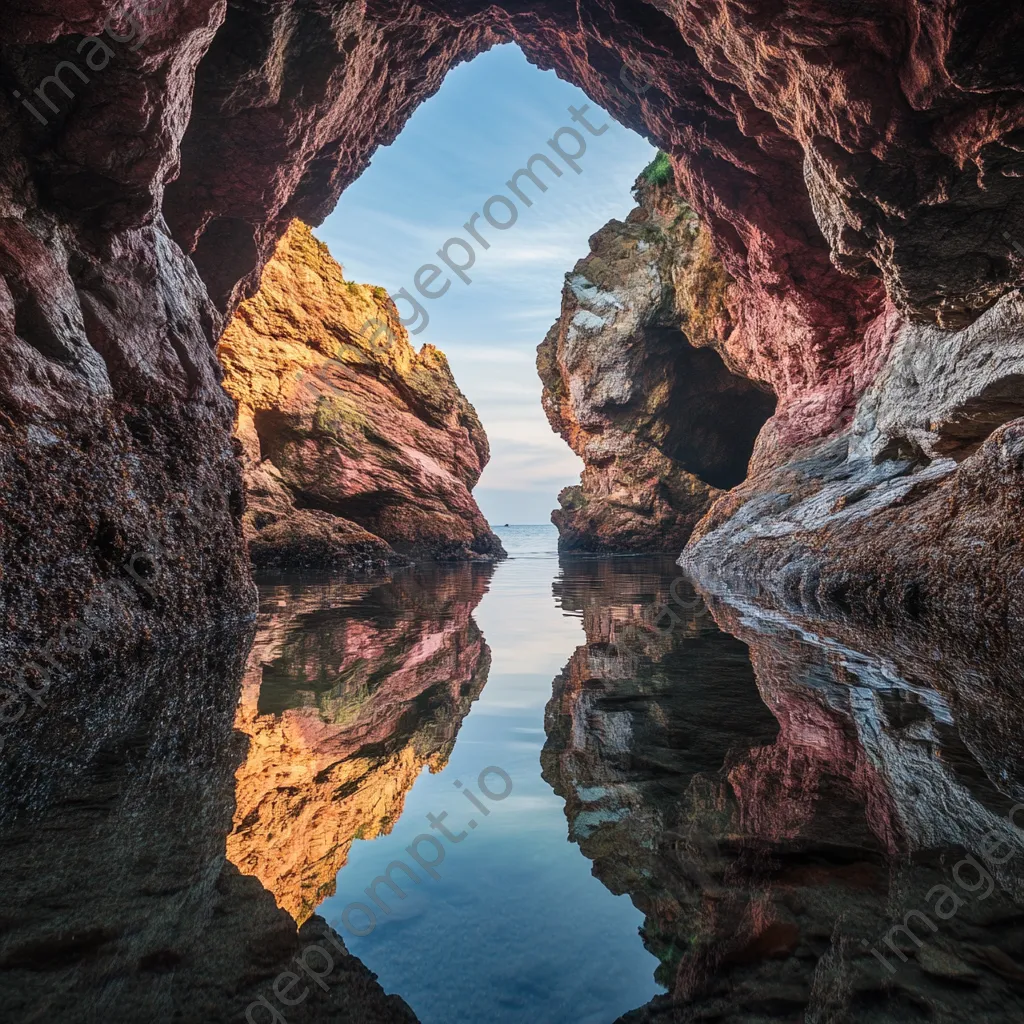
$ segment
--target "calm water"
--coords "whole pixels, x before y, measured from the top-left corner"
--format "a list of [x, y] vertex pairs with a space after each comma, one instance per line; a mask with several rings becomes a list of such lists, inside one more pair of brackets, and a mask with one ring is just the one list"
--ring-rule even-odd
[[[327, 900], [321, 911], [390, 991], [400, 992], [426, 1024], [453, 1021], [602, 1022], [644, 1003], [658, 991], [653, 977], [659, 962], [644, 947], [639, 932], [644, 918], [625, 895], [613, 895], [591, 872], [592, 865], [568, 839], [565, 803], [541, 776], [541, 753], [545, 743], [545, 708], [552, 696], [552, 681], [585, 638], [578, 607], [563, 608], [551, 589], [560, 576], [554, 527], [498, 529], [511, 558], [498, 567], [473, 615], [490, 649], [491, 663], [486, 686], [463, 720], [452, 755], [441, 772], [420, 774], [390, 835], [354, 845], [347, 866], [339, 873], [337, 895]], [[408, 858], [403, 851], [420, 832], [429, 831], [426, 813], [450, 812], [456, 834], [472, 818], [480, 826], [448, 851], [438, 879], [418, 886], [367, 938], [352, 937], [340, 920], [341, 909], [353, 900], [367, 902], [363, 890], [393, 859]], [[512, 779], [513, 792], [484, 819], [453, 786], [457, 779], [474, 787], [480, 770], [494, 764]], [[491, 779], [491, 788], [503, 789], [500, 779]]]
[[[554, 527], [512, 527], [498, 530], [511, 557], [493, 572], [462, 567], [412, 570], [348, 604], [333, 597], [336, 613], [304, 618], [287, 643], [329, 650], [336, 632], [352, 633], [352, 617], [360, 620], [360, 642], [379, 657], [389, 673], [372, 693], [358, 692], [382, 710], [394, 699], [409, 701], [402, 683], [414, 671], [425, 693], [433, 684], [456, 685], [469, 696], [446, 725], [453, 742], [435, 753], [419, 740], [419, 771], [403, 780], [410, 787], [397, 804], [382, 802], [372, 781], [348, 798], [372, 808], [337, 877], [337, 891], [318, 908], [389, 991], [401, 993], [423, 1022], [476, 1021], [610, 1021], [662, 991], [654, 978], [658, 963], [639, 936], [644, 917], [624, 894], [615, 895], [592, 874], [592, 864], [569, 839], [564, 801], [541, 775], [541, 753], [545, 745], [545, 708], [552, 697], [552, 681], [585, 638], [581, 606], [558, 599], [552, 589], [567, 573], [584, 589], [594, 584], [594, 561], [578, 562], [579, 570], [559, 569]], [[390, 915], [377, 910], [374, 932], [356, 936], [341, 915], [349, 903], [373, 904], [363, 891], [396, 859], [415, 867], [406, 850], [419, 834], [432, 832], [426, 814], [448, 812], [451, 834], [468, 833], [459, 843], [444, 842], [444, 862], [402, 899], [389, 898]], [[484, 816], [454, 787], [457, 779], [479, 794], [478, 775], [491, 765], [507, 773], [513, 790]], [[291, 685], [303, 686], [309, 658], [302, 657], [300, 674], [288, 660]], [[289, 588], [278, 586], [264, 590], [264, 602], [276, 603]], [[367, 914], [358, 910], [349, 918], [356, 931], [369, 927]], [[422, 585], [424, 600], [409, 602], [402, 588]], [[505, 784], [496, 775], [487, 782], [492, 791], [503, 791]], [[280, 687], [279, 660], [271, 668], [275, 687]], [[424, 858], [438, 857], [428, 842], [422, 845]], [[651, 573], [648, 560], [635, 571]]]
[[[220, 636], [134, 666], [99, 669], [9, 742], [2, 770], [7, 803], [0, 824], [0, 977], [5, 1021], [240, 1021], [303, 943], [317, 939], [321, 914], [365, 964], [426, 1023], [676, 1021], [681, 1020], [1017, 1023], [1024, 1018], [1024, 812], [1022, 674], [1016, 646], [964, 651], [938, 637], [910, 639], [818, 626], [732, 598], [702, 602], [669, 558], [557, 557], [553, 527], [500, 528], [510, 559], [497, 566], [419, 566], [370, 583], [307, 575], [264, 580], [256, 636]], [[364, 982], [334, 981], [325, 1007], [288, 1009], [286, 1021], [405, 1020], [362, 1005]]]

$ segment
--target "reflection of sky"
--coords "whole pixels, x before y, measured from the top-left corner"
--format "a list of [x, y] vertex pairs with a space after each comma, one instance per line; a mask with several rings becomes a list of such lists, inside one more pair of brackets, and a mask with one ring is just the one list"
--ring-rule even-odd
[[[550, 588], [558, 567], [552, 526], [530, 532], [497, 530], [512, 558], [497, 567], [489, 591], [474, 615], [492, 652], [492, 667], [484, 691], [464, 721], [448, 766], [439, 775], [422, 774], [408, 795], [403, 814], [390, 836], [354, 843], [346, 867], [338, 874], [338, 891], [319, 911], [341, 934], [351, 951], [377, 973], [386, 991], [402, 995], [425, 1024], [520, 1024], [604, 1024], [649, 1000], [658, 991], [653, 978], [658, 961], [644, 949], [637, 931], [644, 919], [626, 896], [614, 896], [591, 873], [591, 863], [568, 839], [564, 803], [540, 777], [544, 708], [552, 694], [552, 681], [584, 638], [580, 618], [561, 613]], [[458, 845], [449, 843], [436, 880], [425, 878], [403, 900], [391, 899], [392, 915], [380, 915], [376, 930], [364, 938], [355, 937], [341, 925], [341, 911], [352, 901], [367, 902], [363, 890], [394, 860], [410, 861], [404, 849], [430, 827], [425, 814], [449, 812], [445, 824], [457, 835], [473, 817], [479, 824]], [[483, 802], [492, 812], [484, 819], [452, 785], [457, 778], [478, 793], [477, 776], [488, 765], [501, 766], [513, 780], [513, 793], [500, 803]], [[492, 775], [488, 786], [500, 791], [501, 781]], [[366, 920], [357, 912], [352, 923], [361, 928]]]
[[[431, 324], [412, 341], [433, 343], [447, 354], [457, 381], [478, 410], [491, 442], [492, 458], [475, 495], [491, 523], [547, 522], [560, 487], [577, 482], [581, 462], [550, 429], [540, 405], [540, 383], [535, 372], [535, 349], [558, 315], [563, 276], [588, 250], [588, 238], [612, 217], [624, 217], [633, 206], [629, 187], [654, 151], [648, 143], [592, 106], [586, 116], [592, 126], [612, 125], [602, 136], [589, 137], [579, 176], [567, 169], [529, 209], [519, 202], [519, 221], [505, 233], [479, 228], [492, 244], [488, 251], [478, 251], [469, 287], [455, 278], [447, 294], [427, 304]], [[367, 172], [344, 193], [338, 207], [317, 232], [352, 279], [382, 285], [393, 292], [412, 285], [413, 274], [452, 236], [466, 234], [461, 227], [492, 193], [509, 192], [504, 184], [534, 152], [542, 151], [558, 127], [573, 125], [566, 107], [590, 102], [580, 90], [528, 64], [516, 46], [505, 45], [451, 71], [438, 95], [421, 105], [393, 145], [378, 151]], [[525, 190], [533, 197], [534, 187], [524, 180]]]

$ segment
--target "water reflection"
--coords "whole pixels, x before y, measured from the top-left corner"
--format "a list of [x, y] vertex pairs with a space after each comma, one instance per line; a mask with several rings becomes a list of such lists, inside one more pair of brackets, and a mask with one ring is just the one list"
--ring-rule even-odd
[[[565, 838], [564, 804], [540, 775], [540, 754], [545, 741], [544, 711], [551, 695], [551, 679], [583, 636], [578, 617], [561, 612], [552, 596], [552, 580], [560, 573], [553, 528], [509, 527], [497, 531], [511, 558], [496, 567], [489, 589], [474, 614], [494, 655], [487, 686], [463, 723], [448, 766], [436, 775], [423, 774], [406, 798], [404, 813], [389, 835], [353, 845], [346, 867], [338, 874], [336, 894], [318, 911], [344, 935], [350, 949], [377, 974], [386, 990], [401, 993], [424, 1024], [519, 1024], [605, 1024], [655, 994], [654, 959], [644, 948], [637, 931], [643, 919], [628, 898], [614, 896], [591, 874], [589, 862]], [[362, 937], [349, 930], [343, 911], [353, 901], [367, 902], [366, 888], [395, 860], [408, 861], [407, 846], [430, 828], [428, 815], [449, 812], [448, 826], [469, 833], [456, 844], [448, 843], [436, 875], [404, 888], [405, 898], [388, 899], [390, 913], [378, 913], [373, 933]], [[471, 784], [488, 764], [507, 772], [515, 788], [482, 819], [458, 786]]]
[[[5, 1021], [137, 1024], [141, 1021], [240, 1022], [259, 999], [272, 998], [274, 981], [306, 944], [327, 935], [326, 923], [314, 917], [300, 930], [256, 878], [247, 877], [225, 859], [225, 837], [231, 828], [236, 772], [246, 745], [232, 725], [251, 634], [221, 634], [200, 637], [171, 650], [152, 648], [138, 664], [95, 663], [89, 674], [54, 687], [52, 700], [31, 729], [17, 733], [0, 765], [5, 815], [0, 831], [0, 1014]], [[290, 1021], [416, 1021], [401, 999], [387, 997], [358, 959], [338, 953], [327, 991], [315, 988]], [[269, 1019], [257, 1005], [252, 1020]]]
[[497, 567], [418, 568], [372, 584], [283, 578], [263, 586], [257, 635], [213, 635], [128, 665], [96, 663], [87, 675], [54, 688], [52, 703], [12, 736], [0, 765], [0, 1001], [4, 1021], [217, 1021], [276, 1020], [275, 981], [308, 943], [350, 941], [330, 930], [344, 907], [427, 827], [426, 812], [448, 810], [463, 828], [471, 811], [453, 784], [497, 763], [515, 780], [515, 791], [467, 841], [449, 849], [439, 877], [416, 889], [347, 955], [339, 954], [325, 990], [313, 984], [286, 1021], [415, 1022], [406, 998], [424, 1021], [608, 1023], [664, 986], [668, 992], [625, 1016], [632, 1021], [1017, 1022], [1024, 1018], [1024, 829], [1019, 829], [1024, 680], [1018, 651], [996, 631], [984, 649], [938, 637], [906, 637], [796, 620], [776, 610], [712, 599], [709, 611], [684, 588], [670, 559], [563, 559], [505, 534], [513, 559]]
[[227, 842], [228, 857], [243, 873], [255, 876], [275, 895], [279, 905], [301, 924], [334, 889], [337, 872], [346, 862], [353, 841], [388, 834], [403, 812], [405, 796], [425, 766], [435, 773], [446, 765], [462, 721], [486, 682], [491, 655], [471, 614], [487, 587], [490, 567], [464, 565], [452, 567], [420, 567], [372, 584], [284, 578], [261, 587], [261, 623], [245, 675], [235, 727], [249, 738], [248, 756], [237, 772], [235, 824]]
[[1014, 800], [1021, 798], [1019, 666], [1011, 656], [984, 668], [934, 637], [914, 648], [885, 636], [843, 636], [754, 607], [711, 603], [721, 634], [707, 615], [686, 613], [667, 635], [655, 628], [658, 603], [671, 603], [664, 565], [638, 580], [637, 568], [591, 561], [567, 568], [558, 593], [564, 608], [582, 610], [588, 639], [555, 682], [543, 759], [546, 777], [565, 799], [570, 837], [593, 862], [596, 875], [614, 892], [627, 892], [645, 915], [644, 941], [661, 961], [659, 975], [671, 991], [623, 1020], [964, 1021], [1017, 1022], [1024, 1017], [1024, 807], [1010, 820]]

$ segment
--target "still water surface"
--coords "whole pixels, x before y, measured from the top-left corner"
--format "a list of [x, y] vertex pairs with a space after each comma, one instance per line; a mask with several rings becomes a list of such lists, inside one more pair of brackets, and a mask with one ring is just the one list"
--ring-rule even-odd
[[[322, 588], [324, 608], [290, 620], [285, 650], [263, 669], [259, 713], [308, 708], [311, 680], [323, 679], [319, 715], [345, 732], [359, 731], [371, 705], [401, 721], [419, 752], [418, 775], [406, 774], [408, 791], [382, 798], [379, 779], [349, 779], [347, 802], [364, 810], [337, 876], [336, 891], [317, 908], [390, 992], [400, 993], [425, 1024], [453, 1021], [607, 1022], [660, 993], [679, 952], [671, 936], [643, 933], [644, 918], [623, 883], [596, 877], [580, 843], [619, 832], [624, 856], [661, 824], [658, 800], [677, 796], [697, 771], [720, 769], [731, 739], [771, 738], [776, 728], [757, 692], [745, 646], [720, 632], [710, 617], [651, 625], [656, 607], [680, 575], [670, 557], [558, 558], [553, 527], [507, 527], [500, 532], [511, 558], [492, 571], [490, 567], [418, 567], [375, 587]], [[427, 861], [445, 856], [432, 878], [420, 870], [415, 884], [398, 868], [401, 898], [385, 886], [383, 908], [365, 890], [396, 860], [418, 869], [407, 849], [424, 833], [439, 837], [415, 847]], [[466, 787], [480, 795], [479, 774], [492, 765], [507, 773], [513, 791], [483, 816], [465, 796]], [[609, 661], [601, 626], [634, 632], [623, 652], [613, 651], [607, 694], [597, 694], [591, 661]], [[444, 705], [445, 743], [423, 737], [433, 690], [455, 685], [463, 698]], [[286, 610], [317, 592], [317, 583], [265, 586], [263, 605]], [[442, 814], [457, 842], [443, 841], [426, 816]], [[358, 672], [352, 662], [355, 650], [374, 664]], [[492, 791], [506, 788], [494, 774], [483, 781]], [[418, 710], [410, 703], [409, 677], [414, 675]], [[360, 744], [351, 760], [366, 761], [366, 745]], [[379, 749], [383, 767], [395, 755]]]
[[[310, 575], [263, 580], [256, 634], [221, 631], [128, 665], [97, 663], [11, 732], [0, 766], [0, 987], [3, 1020], [132, 1023], [140, 1021], [410, 1022], [402, 1004], [383, 1000], [353, 957], [294, 1007], [277, 995], [300, 949], [329, 940], [319, 913], [425, 1024], [530, 1021], [659, 1024], [695, 1019], [820, 1024], [1018, 1024], [1024, 1017], [1024, 687], [1019, 644], [994, 626], [983, 644], [895, 633], [884, 624], [821, 623], [728, 594], [699, 599], [669, 557], [557, 557], [553, 528], [502, 528], [510, 559], [498, 565], [417, 566], [371, 582]], [[437, 868], [395, 893], [375, 881], [397, 860], [413, 866], [410, 845]], [[492, 766], [507, 774], [512, 790], [500, 800], [481, 793], [480, 771]], [[482, 780], [499, 798], [506, 789], [499, 772]]]
[[[387, 991], [399, 991], [426, 1024], [457, 1020], [603, 1022], [645, 1002], [658, 991], [653, 978], [658, 962], [645, 948], [638, 933], [644, 918], [625, 895], [614, 895], [591, 874], [592, 865], [568, 839], [565, 803], [541, 776], [541, 752], [545, 745], [544, 710], [552, 696], [552, 681], [585, 638], [578, 608], [562, 609], [551, 588], [560, 576], [554, 527], [500, 529], [511, 559], [498, 566], [474, 615], [492, 654], [487, 684], [463, 722], [448, 765], [436, 774], [423, 773], [406, 800], [405, 811], [389, 836], [356, 845], [338, 880], [338, 893], [320, 910], [341, 932], [340, 909], [353, 900], [367, 901], [362, 889], [427, 828], [426, 812], [449, 811], [457, 833], [470, 818], [480, 825], [448, 853], [438, 880], [420, 886], [364, 940], [344, 935], [353, 952], [378, 973]], [[512, 778], [514, 790], [483, 819], [453, 786], [456, 779], [474, 785], [480, 771], [491, 764], [501, 767]]]
[[[376, 972], [387, 991], [400, 993], [425, 1024], [454, 1021], [609, 1021], [650, 999], [660, 988], [653, 979], [659, 961], [645, 949], [639, 933], [644, 918], [625, 894], [613, 895], [592, 873], [592, 864], [569, 839], [564, 802], [541, 776], [545, 708], [552, 696], [552, 681], [585, 638], [579, 607], [563, 608], [552, 588], [567, 570], [559, 567], [554, 527], [514, 527], [498, 530], [511, 557], [492, 573], [459, 567], [412, 571], [425, 587], [456, 596], [381, 613], [420, 619], [428, 628], [411, 646], [432, 649], [469, 649], [479, 642], [470, 612], [489, 649], [490, 669], [461, 722], [450, 755], [421, 769], [388, 833], [353, 844], [337, 879], [337, 891], [318, 910], [343, 936], [349, 948]], [[363, 890], [395, 859], [415, 865], [405, 850], [420, 833], [432, 833], [426, 815], [447, 812], [452, 833], [469, 832], [457, 845], [445, 841], [445, 861], [436, 868], [439, 878], [408, 886], [405, 900], [389, 899], [390, 915], [379, 913], [373, 933], [358, 937], [342, 921], [342, 910], [352, 902], [370, 903]], [[479, 794], [478, 774], [494, 764], [512, 778], [512, 793], [483, 817], [454, 785], [457, 779]], [[594, 560], [578, 560], [584, 587]], [[359, 931], [367, 926], [367, 916], [357, 911], [350, 920]], [[467, 679], [479, 668], [475, 662], [459, 666]], [[652, 572], [652, 562], [636, 561], [636, 572]], [[366, 599], [350, 611], [366, 620]], [[661, 559], [658, 571], [671, 572], [671, 559]], [[455, 667], [448, 659], [437, 663], [442, 673]], [[501, 792], [501, 780], [493, 776], [488, 785]], [[426, 843], [423, 856], [437, 857]], [[382, 691], [394, 684], [382, 679]]]
[[[265, 849], [247, 860], [244, 827], [228, 841], [239, 867], [256, 875], [299, 920], [316, 908], [352, 949], [425, 1022], [609, 1022], [667, 992], [711, 1015], [754, 1020], [796, 1019], [959, 1020], [967, 1012], [997, 1022], [1023, 1020], [1022, 833], [1008, 817], [1021, 790], [1011, 752], [978, 736], [977, 708], [964, 704], [954, 664], [928, 652], [927, 681], [880, 653], [864, 654], [773, 613], [737, 602], [706, 608], [669, 557], [558, 557], [553, 527], [507, 527], [499, 531], [511, 558], [495, 567], [415, 567], [379, 584], [331, 586], [309, 579], [277, 582], [262, 589], [263, 609], [280, 606], [284, 642], [263, 664], [259, 716], [304, 716], [302, 731], [349, 753], [318, 777], [331, 809], [308, 836], [303, 879], [278, 867], [288, 857]], [[1004, 862], [984, 861], [975, 891], [957, 887], [949, 872], [986, 848], [998, 841]], [[393, 873], [404, 896], [374, 883], [396, 860], [416, 868], [410, 847], [436, 864], [436, 878]], [[492, 765], [509, 775], [511, 794], [493, 802], [480, 795], [479, 773]], [[451, 840], [416, 841], [443, 812]], [[260, 848], [268, 831], [257, 810], [249, 822]], [[916, 931], [892, 933], [912, 911]], [[466, 788], [484, 800], [486, 815], [466, 798]], [[493, 773], [484, 783], [501, 793], [503, 782]]]

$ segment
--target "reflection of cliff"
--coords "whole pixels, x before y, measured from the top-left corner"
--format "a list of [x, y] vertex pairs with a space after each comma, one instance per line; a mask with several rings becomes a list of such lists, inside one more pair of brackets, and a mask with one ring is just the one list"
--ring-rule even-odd
[[[345, 952], [322, 918], [312, 917], [300, 930], [257, 879], [244, 876], [225, 859], [225, 837], [231, 827], [235, 770], [244, 752], [244, 742], [231, 726], [249, 638], [220, 631], [188, 649], [152, 652], [143, 666], [98, 665], [95, 679], [78, 688], [80, 707], [56, 702], [46, 710], [46, 728], [18, 738], [0, 764], [0, 791], [17, 796], [26, 806], [0, 826], [0, 987], [4, 1022], [61, 1021], [70, 1024], [137, 1024], [144, 1021], [219, 1024], [245, 1020], [246, 1009], [262, 996], [274, 1002], [274, 982], [308, 944], [321, 940], [335, 960], [325, 991], [312, 984], [305, 1002], [288, 1010], [288, 1024], [414, 1024], [415, 1018], [400, 997], [385, 995], [363, 963]], [[267, 1012], [257, 1007], [251, 1020], [266, 1021]]]
[[[706, 618], [686, 617], [668, 638], [639, 628], [624, 645], [624, 622], [650, 622], [670, 580], [652, 581], [632, 563], [615, 579], [567, 565], [562, 604], [583, 609], [588, 641], [558, 678], [546, 718], [545, 776], [565, 799], [571, 837], [594, 862], [594, 873], [614, 892], [626, 892], [645, 914], [644, 941], [659, 958], [668, 995], [628, 1016], [634, 1020], [960, 1021], [973, 1018], [1011, 1024], [1024, 1016], [1024, 837], [1005, 817], [1021, 784], [1020, 767], [977, 740], [985, 694], [994, 686], [979, 673], [965, 677], [980, 694], [966, 706], [943, 679], [956, 657], [933, 644], [931, 677], [923, 659], [910, 666], [895, 653], [870, 656], [753, 609], [715, 608], [721, 621], [750, 647], [750, 655]], [[975, 900], [955, 884], [951, 871], [967, 851], [981, 859], [987, 835], [999, 838], [1006, 863], [989, 865], [998, 887], [987, 901]], [[909, 911], [932, 911], [938, 885], [951, 886], [965, 902], [949, 920], [911, 918], [915, 939], [898, 932], [894, 941], [909, 959], [905, 965], [883, 940]], [[878, 947], [898, 970], [890, 973], [870, 948]]]
[[[685, 852], [695, 837], [686, 798], [691, 780], [699, 774], [717, 772], [732, 748], [770, 740], [778, 728], [757, 694], [746, 648], [706, 619], [681, 613], [669, 590], [676, 576], [670, 558], [614, 561], [566, 561], [555, 593], [564, 609], [581, 612], [588, 642], [577, 650], [554, 684], [554, 695], [544, 715], [548, 739], [541, 757], [545, 778], [565, 801], [570, 836], [595, 863], [595, 873], [615, 894], [628, 893], [645, 916], [644, 943], [663, 963], [658, 979], [667, 985], [681, 949], [688, 943], [692, 902], [690, 890], [704, 869]], [[670, 620], [657, 617], [660, 605], [667, 605], [683, 616], [675, 629], [658, 632]]]
[[405, 796], [425, 765], [435, 772], [445, 765], [462, 721], [485, 684], [491, 655], [471, 615], [487, 587], [487, 568], [465, 566], [410, 570], [385, 583], [306, 586], [294, 591], [286, 584], [263, 588], [260, 628], [243, 684], [236, 727], [250, 737], [248, 757], [238, 770], [234, 829], [228, 839], [228, 857], [243, 873], [256, 876], [275, 896], [279, 905], [302, 923], [334, 889], [335, 878], [355, 838], [370, 839], [388, 831], [401, 814]]

